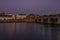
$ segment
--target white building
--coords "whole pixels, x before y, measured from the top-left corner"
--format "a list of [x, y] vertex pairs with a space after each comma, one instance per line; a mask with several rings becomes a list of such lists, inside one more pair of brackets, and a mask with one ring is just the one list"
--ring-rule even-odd
[[15, 16], [11, 13], [7, 14], [9, 15], [0, 15], [0, 20], [10, 20], [15, 19]]
[[15, 19], [15, 15], [14, 17], [13, 13], [12, 14], [11, 12], [7, 15], [12, 17], [9, 17], [9, 19]]
[[16, 17], [16, 19], [25, 19], [26, 18], [26, 14], [17, 14]]

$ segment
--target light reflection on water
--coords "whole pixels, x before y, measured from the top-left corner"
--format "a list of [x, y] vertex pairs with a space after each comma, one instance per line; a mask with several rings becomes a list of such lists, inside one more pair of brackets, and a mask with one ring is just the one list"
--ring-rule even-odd
[[46, 25], [34, 23], [0, 23], [0, 40], [60, 40], [60, 25]]

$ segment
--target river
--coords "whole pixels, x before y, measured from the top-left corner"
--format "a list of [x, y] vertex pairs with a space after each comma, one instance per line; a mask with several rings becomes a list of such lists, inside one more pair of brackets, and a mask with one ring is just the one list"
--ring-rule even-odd
[[60, 25], [49, 25], [45, 24], [44, 26], [44, 24], [32, 23], [0, 23], [0, 40], [60, 40]]

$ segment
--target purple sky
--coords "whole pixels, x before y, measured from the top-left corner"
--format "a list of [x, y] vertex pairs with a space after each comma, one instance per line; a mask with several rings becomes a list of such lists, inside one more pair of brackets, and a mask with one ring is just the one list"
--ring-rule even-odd
[[[60, 0], [0, 0], [0, 12], [4, 11], [7, 12], [11, 11], [16, 12], [17, 9], [18, 11], [21, 10], [26, 9], [24, 10], [34, 10], [32, 11], [41, 10], [46, 10], [44, 11], [49, 10], [56, 10], [60, 9]], [[29, 11], [25, 11], [27, 12]]]

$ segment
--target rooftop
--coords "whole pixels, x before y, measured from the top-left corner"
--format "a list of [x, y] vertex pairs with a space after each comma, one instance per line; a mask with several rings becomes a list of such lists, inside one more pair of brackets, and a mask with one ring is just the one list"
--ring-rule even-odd
[[20, 15], [27, 15], [25, 14], [17, 14]]
[[12, 15], [0, 15], [0, 17], [12, 17]]

